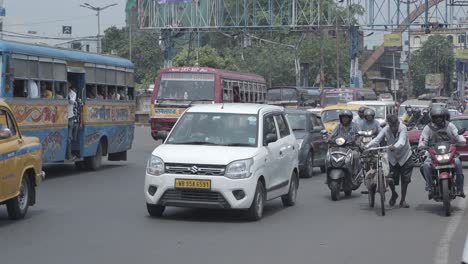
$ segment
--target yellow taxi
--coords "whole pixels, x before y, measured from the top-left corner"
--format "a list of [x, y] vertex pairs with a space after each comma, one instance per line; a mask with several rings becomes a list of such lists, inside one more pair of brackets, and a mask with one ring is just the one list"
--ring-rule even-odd
[[9, 218], [14, 219], [22, 219], [26, 214], [29, 207], [35, 204], [36, 197], [35, 192], [36, 186], [40, 184], [46, 175], [42, 170], [42, 147], [38, 138], [22, 136], [20, 132], [12, 111], [4, 101], [0, 99], [0, 204], [5, 204], [7, 208]]
[[358, 109], [363, 106], [361, 105], [338, 104], [336, 104], [338, 105], [334, 105], [328, 106], [322, 109], [321, 114], [322, 123], [329, 134], [333, 131], [340, 121], [339, 119], [339, 115], [340, 111], [345, 110], [350, 110], [353, 114], [353, 121], [357, 120], [358, 116]]

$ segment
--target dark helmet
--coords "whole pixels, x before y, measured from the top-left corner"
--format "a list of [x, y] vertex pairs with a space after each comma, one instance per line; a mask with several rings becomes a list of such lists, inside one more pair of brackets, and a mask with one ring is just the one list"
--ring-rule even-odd
[[340, 122], [342, 122], [342, 117], [348, 117], [350, 118], [350, 122], [352, 121], [353, 117], [353, 113], [349, 110], [344, 110], [340, 112], [339, 115]]
[[[445, 120], [447, 119], [447, 115], [449, 115], [447, 109], [440, 107], [433, 107], [430, 112], [431, 122], [432, 122], [438, 126], [442, 126]], [[443, 119], [437, 119], [439, 117], [443, 117], [441, 118]], [[436, 118], [438, 122], [434, 122], [436, 121]]]
[[363, 106], [359, 108], [358, 113], [364, 114], [365, 110], [369, 108]]
[[375, 118], [375, 111], [372, 109], [366, 109], [364, 113], [364, 115], [366, 118], [370, 116], [370, 117]]
[[421, 113], [421, 110], [417, 108], [413, 110], [413, 113], [419, 113], [417, 114]]

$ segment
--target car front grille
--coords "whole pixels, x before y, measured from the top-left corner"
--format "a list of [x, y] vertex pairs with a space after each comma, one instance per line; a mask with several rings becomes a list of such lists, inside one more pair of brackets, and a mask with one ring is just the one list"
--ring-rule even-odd
[[221, 165], [210, 165], [188, 164], [183, 164], [169, 163], [165, 165], [165, 173], [174, 174], [181, 174], [196, 175], [219, 176], [224, 176], [225, 172], [225, 167], [227, 166]]
[[225, 199], [220, 193], [211, 191], [189, 190], [167, 190], [160, 199], [159, 203], [166, 206], [196, 207], [217, 208], [229, 208], [229, 204]]

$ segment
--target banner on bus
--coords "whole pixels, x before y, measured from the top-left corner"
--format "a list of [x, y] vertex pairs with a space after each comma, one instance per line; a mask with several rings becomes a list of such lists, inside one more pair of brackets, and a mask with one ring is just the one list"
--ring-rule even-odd
[[397, 51], [401, 51], [402, 49], [402, 37], [401, 33], [393, 33], [389, 34], [385, 34], [384, 37], [384, 45], [385, 51], [389, 51], [392, 52]]

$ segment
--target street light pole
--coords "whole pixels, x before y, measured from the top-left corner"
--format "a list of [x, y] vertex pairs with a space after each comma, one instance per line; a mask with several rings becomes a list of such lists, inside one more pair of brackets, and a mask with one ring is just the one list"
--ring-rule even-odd
[[90, 9], [97, 12], [98, 23], [98, 27], [97, 44], [97, 53], [101, 53], [101, 48], [100, 31], [100, 12], [110, 7], [115, 6], [118, 4], [116, 3], [110, 4], [106, 6], [102, 7], [97, 7], [93, 6], [88, 3], [85, 3], [79, 6], [82, 7]]

